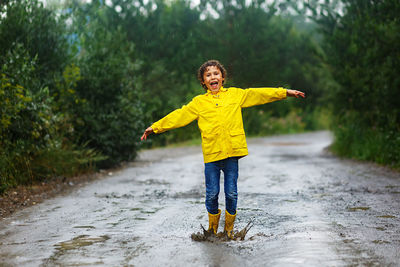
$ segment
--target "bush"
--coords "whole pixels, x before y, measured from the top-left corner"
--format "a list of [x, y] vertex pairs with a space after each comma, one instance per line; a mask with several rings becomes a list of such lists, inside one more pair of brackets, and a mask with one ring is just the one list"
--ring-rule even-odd
[[400, 21], [398, 17], [400, 10], [400, 2], [396, 0], [378, 1], [346, 0], [343, 7], [344, 15], [333, 14], [331, 9], [320, 13], [330, 15], [321, 19], [321, 23], [325, 28], [325, 46], [329, 62], [332, 66], [334, 77], [340, 85], [332, 91], [332, 101], [334, 120], [333, 128], [335, 136], [334, 150], [341, 155], [396, 166], [400, 166], [400, 149], [399, 144], [400, 134], [400, 100], [398, 96], [400, 92], [400, 60], [398, 46], [400, 42]]
[[2, 73], [0, 83], [0, 97], [1, 117], [0, 140], [0, 193], [10, 187], [20, 184], [29, 184], [35, 181], [39, 181], [54, 176], [72, 176], [86, 171], [92, 169], [96, 161], [106, 159], [93, 149], [89, 149], [85, 147], [79, 147], [71, 143], [66, 139], [61, 131], [60, 122], [59, 118], [53, 114], [51, 107], [53, 101], [49, 94], [48, 90], [45, 88], [33, 94], [23, 87], [19, 85], [13, 85], [4, 73]]
[[400, 127], [394, 128], [379, 128], [371, 127], [365, 123], [368, 123], [359, 119], [361, 115], [354, 112], [348, 112], [345, 116], [339, 119], [336, 119], [336, 127], [334, 128], [335, 140], [332, 146], [332, 150], [340, 156], [344, 156], [351, 157], [356, 159], [372, 161], [382, 164], [385, 164], [395, 168], [400, 168], [400, 137], [399, 135]]
[[80, 77], [76, 85], [76, 93], [78, 98], [84, 100], [81, 105], [73, 106], [74, 114], [78, 114], [81, 119], [81, 124], [75, 123], [77, 133], [75, 141], [102, 152], [108, 158], [101, 163], [103, 167], [111, 166], [125, 160], [131, 160], [135, 157], [142, 132], [144, 128], [142, 107], [140, 99], [141, 95], [138, 89], [142, 89], [135, 73], [139, 66], [133, 62], [134, 54], [133, 44], [127, 41], [126, 35], [121, 29], [110, 23], [103, 13], [107, 7], [94, 3], [97, 7], [90, 10], [90, 5], [77, 6], [74, 26], [84, 25], [88, 26], [81, 32], [76, 45], [81, 47], [81, 51], [77, 58], [76, 64], [80, 69]]
[[60, 85], [56, 86], [60, 71], [66, 63], [66, 52], [61, 49], [66, 45], [61, 31], [62, 27], [55, 19], [55, 15], [45, 9], [36, 1], [10, 1], [7, 5], [1, 5], [1, 12], [6, 12], [6, 16], [1, 16], [0, 31], [2, 37], [0, 43], [0, 60], [1, 64], [0, 79], [0, 193], [10, 187], [20, 184], [29, 184], [49, 177], [62, 175], [66, 176], [75, 175], [91, 168], [94, 162], [105, 159], [100, 154], [92, 149], [75, 146], [67, 136], [73, 127], [67, 126], [71, 124], [67, 116], [65, 111], [75, 104], [76, 99], [60, 89], [72, 89], [74, 84], [65, 85], [69, 79], [64, 79]]
[[[33, 92], [44, 86], [48, 86], [51, 92], [53, 90], [54, 76], [62, 72], [69, 59], [67, 38], [63, 15], [57, 15], [52, 11], [44, 8], [42, 3], [37, 0], [12, 0], [5, 4], [0, 4], [0, 14], [3, 14], [0, 18], [0, 63], [4, 64], [8, 57], [6, 56], [7, 52], [15, 49], [21, 43], [30, 59], [36, 58], [36, 81], [39, 85], [32, 87], [25, 83], [20, 83]], [[24, 73], [22, 68], [19, 73], [15, 72], [5, 72], [16, 76], [23, 79]]]

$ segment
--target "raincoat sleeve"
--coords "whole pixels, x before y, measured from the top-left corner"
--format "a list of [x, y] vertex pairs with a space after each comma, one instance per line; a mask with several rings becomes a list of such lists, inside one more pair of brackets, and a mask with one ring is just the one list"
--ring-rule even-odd
[[166, 116], [151, 125], [151, 126], [156, 134], [164, 132], [173, 129], [185, 126], [198, 118], [198, 114], [197, 110], [196, 105], [193, 100], [186, 105], [182, 106], [182, 108], [174, 110]]
[[284, 99], [287, 97], [287, 90], [281, 87], [279, 88], [250, 88], [240, 91], [242, 92], [240, 104], [243, 108], [267, 103], [279, 100]]

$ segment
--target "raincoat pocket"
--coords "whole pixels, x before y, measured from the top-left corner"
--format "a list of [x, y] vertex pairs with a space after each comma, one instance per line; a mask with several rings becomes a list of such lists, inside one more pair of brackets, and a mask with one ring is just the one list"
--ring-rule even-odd
[[218, 141], [219, 135], [217, 134], [204, 134], [202, 137], [202, 146], [203, 152], [205, 155], [217, 153], [221, 151], [221, 147], [219, 142]]
[[239, 130], [234, 130], [230, 132], [231, 142], [233, 150], [234, 149], [246, 148], [247, 146], [245, 137], [245, 133], [243, 129]]

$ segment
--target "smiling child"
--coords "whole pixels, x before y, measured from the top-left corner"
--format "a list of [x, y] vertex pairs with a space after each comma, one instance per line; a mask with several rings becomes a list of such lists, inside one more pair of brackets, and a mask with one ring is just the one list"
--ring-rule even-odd
[[144, 131], [141, 140], [146, 139], [152, 133], [158, 134], [173, 129], [185, 126], [196, 119], [201, 133], [203, 154], [205, 166], [205, 174], [206, 196], [205, 203], [209, 218], [209, 232], [217, 233], [221, 211], [218, 207], [218, 198], [220, 190], [220, 174], [223, 170], [224, 176], [225, 208], [225, 224], [224, 231], [229, 238], [233, 238], [233, 228], [237, 210], [237, 198], [238, 162], [239, 158], [246, 156], [248, 152], [241, 111], [244, 108], [284, 99], [288, 96], [293, 97], [305, 97], [304, 92], [280, 88], [255, 88], [243, 89], [232, 87], [227, 88], [223, 87], [227, 73], [222, 64], [216, 60], [209, 60], [198, 69], [198, 78], [206, 93], [194, 97], [191, 102], [176, 110], [154, 123]]

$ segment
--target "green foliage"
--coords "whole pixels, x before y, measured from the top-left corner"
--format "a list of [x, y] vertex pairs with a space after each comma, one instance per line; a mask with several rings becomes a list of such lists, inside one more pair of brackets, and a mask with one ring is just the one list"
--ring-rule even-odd
[[400, 100], [398, 96], [400, 92], [400, 78], [398, 74], [400, 70], [400, 51], [399, 47], [400, 39], [400, 21], [398, 15], [400, 11], [400, 2], [395, 0], [379, 1], [347, 0], [343, 2], [345, 7], [343, 16], [336, 14], [331, 10], [327, 11], [319, 20], [324, 30], [325, 36], [325, 48], [327, 52], [329, 62], [332, 66], [334, 78], [341, 84], [332, 91], [332, 103], [336, 121], [334, 129], [336, 138], [334, 148], [339, 154], [368, 160], [372, 160], [382, 163], [399, 166], [400, 152], [398, 142], [400, 135]]
[[[1, 119], [1, 143], [3, 148], [8, 149], [9, 147], [29, 153], [36, 150], [46, 142], [44, 138], [41, 138], [49, 135], [50, 127], [51, 111], [49, 107], [51, 101], [47, 87], [43, 88], [34, 93], [18, 83], [18, 81], [25, 82], [29, 85], [36, 84], [35, 79], [36, 79], [34, 71], [36, 64], [34, 60], [31, 61], [21, 46], [18, 46], [16, 50], [8, 53], [8, 57], [14, 66], [10, 67], [7, 63], [2, 66], [0, 99], [2, 112]], [[11, 75], [15, 78], [10, 78], [3, 72], [16, 69], [16, 74], [21, 74], [20, 70], [27, 71], [21, 76]]]
[[[32, 86], [37, 84], [34, 70], [35, 70], [36, 63], [34, 59], [30, 59], [26, 51], [22, 45], [18, 45], [15, 50], [6, 52], [5, 60], [1, 70], [0, 91], [1, 123], [0, 134], [0, 192], [11, 186], [32, 180], [32, 175], [30, 171], [30, 164], [33, 154], [41, 147], [45, 145], [48, 138], [51, 114], [49, 110], [48, 90], [43, 89], [33, 93], [23, 86], [16, 82], [19, 81]], [[6, 70], [8, 74], [12, 73], [10, 77], [4, 73]]]
[[[1, 111], [0, 132], [0, 193], [12, 186], [20, 184], [28, 184], [52, 176], [67, 175], [75, 175], [91, 168], [94, 162], [105, 159], [99, 153], [92, 149], [84, 147], [78, 147], [66, 138], [67, 133], [63, 126], [65, 120], [61, 111], [65, 112], [71, 105], [66, 102], [68, 98], [63, 90], [75, 85], [67, 82], [76, 79], [68, 73], [77, 73], [66, 68], [64, 85], [59, 85], [60, 93], [55, 93], [57, 86], [57, 77], [62, 76], [58, 72], [65, 64], [65, 54], [61, 49], [64, 44], [60, 29], [62, 28], [55, 19], [55, 15], [46, 10], [36, 1], [9, 1], [8, 5], [1, 6], [3, 15], [1, 18], [0, 31], [2, 37], [0, 43], [0, 60], [1, 64], [0, 81], [0, 107]], [[23, 35], [14, 34], [18, 32]]]
[[34, 94], [30, 92], [25, 88], [19, 85], [12, 84], [6, 76], [2, 73], [0, 87], [0, 105], [2, 110], [0, 140], [0, 192], [11, 186], [30, 183], [54, 176], [72, 176], [91, 169], [96, 161], [104, 160], [105, 158], [95, 151], [84, 146], [80, 148], [64, 139], [63, 132], [59, 131], [60, 125], [59, 117], [54, 115], [51, 108], [52, 100], [47, 89], [43, 89]]
[[[51, 91], [54, 80], [54, 76], [62, 70], [68, 61], [67, 44], [65, 29], [63, 22], [64, 16], [56, 16], [55, 13], [47, 9], [43, 8], [43, 4], [35, 0], [14, 0], [0, 6], [0, 14], [3, 14], [0, 19], [0, 55], [4, 55], [9, 51], [14, 49], [18, 44], [22, 44], [31, 59], [36, 58], [37, 63], [36, 68], [38, 83], [48, 86]], [[7, 57], [0, 57], [0, 64], [4, 64]], [[41, 87], [30, 88], [31, 92]], [[12, 75], [18, 73], [8, 73]]]
[[26, 107], [27, 102], [31, 102], [32, 100], [31, 98], [26, 96], [26, 93], [24, 88], [20, 86], [16, 86], [12, 85], [6, 75], [2, 73], [1, 76], [0, 92], [1, 114], [0, 122], [1, 124], [1, 136], [6, 135], [6, 133], [13, 121], [18, 115], [20, 111]]
[[53, 140], [44, 148], [39, 150], [32, 159], [29, 170], [35, 177], [39, 177], [42, 179], [46, 179], [60, 176], [71, 177], [89, 171], [94, 170], [96, 162], [100, 162], [108, 158], [95, 150], [87, 147], [87, 145], [77, 145], [70, 143], [64, 143], [60, 140]]
[[363, 160], [373, 161], [382, 164], [389, 165], [395, 168], [400, 168], [400, 139], [399, 132], [400, 128], [395, 129], [385, 128], [376, 128], [365, 125], [363, 121], [359, 119], [362, 115], [354, 111], [350, 112], [339, 118], [335, 118], [337, 127], [334, 128], [335, 140], [334, 144], [332, 146], [332, 150], [340, 156], [350, 157]]
[[58, 82], [56, 85], [57, 89], [53, 95], [55, 102], [54, 109], [62, 112], [63, 113], [67, 113], [74, 109], [74, 105], [81, 103], [86, 101], [78, 97], [75, 89], [77, 86], [78, 81], [82, 79], [80, 68], [74, 64], [66, 66], [66, 67], [62, 74], [62, 78]]
[[[190, 8], [188, 1], [175, 1], [168, 3], [164, 1], [150, 1], [146, 4], [140, 0], [133, 5], [127, 2], [114, 1], [115, 5], [120, 5], [123, 11], [116, 13], [114, 9], [106, 9], [116, 23], [123, 26], [129, 40], [135, 44], [135, 57], [140, 60], [140, 68], [135, 72], [140, 80], [135, 82], [142, 91], [141, 95], [146, 113], [144, 119], [146, 126], [159, 119], [175, 109], [180, 107], [196, 95], [204, 91], [196, 80], [196, 70], [203, 60], [200, 47], [202, 44], [198, 37], [201, 30], [200, 17], [200, 11]], [[171, 142], [185, 140], [198, 136], [198, 131], [195, 126], [183, 129], [179, 129], [152, 139], [154, 145], [166, 144]], [[153, 9], [155, 4], [157, 8]]]
[[252, 127], [246, 128], [246, 132], [250, 135], [260, 135], [262, 136], [267, 135], [280, 134], [295, 133], [302, 132], [306, 130], [301, 111], [294, 109], [284, 116], [279, 117], [273, 116], [271, 110], [270, 112], [266, 112], [262, 110], [249, 109], [244, 111], [244, 119], [247, 120], [247, 125], [250, 125]]
[[106, 15], [108, 8], [98, 2], [75, 7], [75, 23], [79, 28], [82, 24], [86, 26], [80, 33], [78, 43], [82, 47], [77, 59], [77, 65], [80, 69], [80, 76], [76, 83], [76, 93], [78, 97], [85, 100], [82, 104], [74, 107], [75, 113], [80, 115], [82, 123], [74, 125], [78, 133], [77, 140], [81, 143], [87, 143], [91, 147], [100, 151], [107, 156], [107, 160], [103, 162], [103, 166], [109, 166], [125, 160], [132, 160], [135, 156], [144, 126], [142, 119], [143, 114], [138, 90], [137, 77], [135, 73], [140, 66], [133, 61], [133, 45], [127, 39], [125, 34], [120, 27], [115, 27]]

